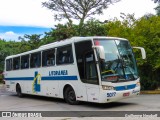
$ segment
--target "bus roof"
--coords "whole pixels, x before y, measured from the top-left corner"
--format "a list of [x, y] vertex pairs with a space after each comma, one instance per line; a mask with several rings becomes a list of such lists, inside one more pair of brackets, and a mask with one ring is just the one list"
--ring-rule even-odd
[[88, 37], [73, 37], [68, 39], [62, 40], [55, 42], [49, 44], [43, 45], [36, 49], [22, 53], [14, 55], [13, 55], [6, 57], [6, 59], [10, 59], [11, 58], [20, 56], [28, 54], [35, 52], [39, 52], [39, 51], [47, 49], [45, 48], [49, 49], [55, 47], [57, 47], [69, 44], [74, 42], [85, 41], [93, 39], [113, 39], [124, 40], [128, 40], [124, 38], [113, 37], [99, 36], [90, 36]]

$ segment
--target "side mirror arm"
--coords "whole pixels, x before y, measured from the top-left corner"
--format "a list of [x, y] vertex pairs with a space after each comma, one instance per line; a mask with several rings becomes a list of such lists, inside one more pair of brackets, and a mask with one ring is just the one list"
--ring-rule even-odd
[[146, 53], [144, 48], [142, 47], [132, 47], [136, 49], [140, 49], [141, 50], [142, 58], [142, 59], [146, 59]]

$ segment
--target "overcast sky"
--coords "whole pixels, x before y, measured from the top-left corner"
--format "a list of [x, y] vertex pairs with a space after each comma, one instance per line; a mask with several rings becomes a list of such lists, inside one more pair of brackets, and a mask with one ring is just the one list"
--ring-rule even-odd
[[[37, 27], [44, 27], [49, 28], [54, 27], [54, 25], [58, 23], [58, 21], [54, 21], [53, 12], [49, 10], [46, 8], [42, 7], [42, 2], [46, 1], [48, 0], [0, 0], [0, 26], [18, 26]], [[104, 11], [104, 15], [100, 16], [96, 16], [96, 18], [102, 21], [106, 20], [107, 19], [111, 19], [115, 17], [120, 18], [120, 12], [122, 12], [126, 14], [131, 13], [129, 14], [135, 13], [135, 17], [138, 18], [142, 16], [147, 13], [150, 13], [155, 14], [155, 10], [153, 9], [157, 6], [156, 5], [152, 0], [121, 0], [121, 2], [110, 5], [108, 9]], [[4, 29], [4, 27], [0, 27], [0, 38], [6, 38], [7, 36], [7, 39], [12, 38], [10, 39], [14, 38], [14, 40], [17, 36], [22, 35], [21, 33], [17, 33], [12, 29], [13, 30], [6, 29], [6, 31], [2, 30]], [[25, 32], [25, 28], [23, 28], [22, 31], [23, 35]]]

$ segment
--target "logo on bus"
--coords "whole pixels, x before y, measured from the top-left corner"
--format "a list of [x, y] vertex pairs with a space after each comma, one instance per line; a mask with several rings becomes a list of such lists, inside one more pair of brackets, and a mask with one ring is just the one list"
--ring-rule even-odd
[[35, 71], [34, 78], [32, 85], [32, 91], [33, 93], [38, 92], [42, 91], [41, 90], [40, 81], [41, 83], [41, 74], [38, 73], [38, 71]]
[[49, 71], [49, 76], [57, 76], [64, 75], [68, 75], [68, 71], [66, 70], [60, 70], [56, 71]]

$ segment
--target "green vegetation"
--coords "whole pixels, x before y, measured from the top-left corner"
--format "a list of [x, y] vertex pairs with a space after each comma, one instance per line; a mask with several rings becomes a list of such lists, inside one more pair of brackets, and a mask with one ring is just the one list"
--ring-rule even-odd
[[[73, 36], [109, 36], [127, 38], [130, 42], [132, 46], [140, 46], [145, 48], [147, 54], [147, 58], [148, 59], [144, 60], [141, 59], [138, 51], [135, 51], [135, 55], [137, 56], [137, 62], [141, 79], [142, 90], [150, 90], [157, 89], [160, 85], [160, 79], [159, 75], [160, 71], [160, 16], [158, 15], [153, 15], [149, 14], [144, 16], [137, 20], [134, 18], [134, 14], [132, 15], [126, 15], [122, 13], [121, 16], [124, 19], [121, 21], [114, 19], [109, 21], [101, 22], [98, 20], [92, 19], [83, 24], [83, 31], [82, 29], [80, 33], [79, 31], [79, 26], [74, 24], [70, 25], [70, 23], [56, 25], [55, 28], [50, 30], [50, 32], [46, 32], [44, 36], [41, 39], [41, 35], [34, 34], [32, 35], [24, 35], [24, 37], [20, 37], [21, 42], [13, 41], [0, 40], [0, 71], [3, 71], [4, 64], [4, 60], [6, 56], [15, 54], [19, 53], [38, 48], [39, 46], [60, 40], [72, 37]], [[1, 80], [1, 75], [0, 78]]]
[[86, 18], [90, 18], [94, 16], [94, 15], [98, 15], [103, 14], [103, 10], [108, 8], [108, 5], [111, 4], [119, 2], [121, 0], [48, 0], [47, 2], [43, 2], [42, 5], [47, 8], [53, 11], [54, 11], [54, 16], [55, 20], [59, 20], [60, 21], [64, 19], [66, 19], [68, 22], [68, 24], [71, 28], [72, 26], [72, 19], [80, 20], [79, 21], [79, 25], [76, 27], [80, 28], [78, 30], [78, 32], [81, 36], [81, 33], [84, 27], [84, 21]]

